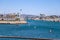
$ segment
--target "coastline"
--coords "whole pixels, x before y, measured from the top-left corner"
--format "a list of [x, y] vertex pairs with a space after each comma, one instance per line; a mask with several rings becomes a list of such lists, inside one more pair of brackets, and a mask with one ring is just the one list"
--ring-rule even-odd
[[56, 22], [60, 22], [60, 19], [56, 18], [58, 19], [33, 19], [35, 20], [39, 20], [50, 21]]

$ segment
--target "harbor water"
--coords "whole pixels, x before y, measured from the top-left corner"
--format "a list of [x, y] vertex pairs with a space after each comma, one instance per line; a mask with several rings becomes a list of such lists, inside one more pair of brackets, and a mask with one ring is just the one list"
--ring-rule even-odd
[[49, 21], [37, 20], [27, 20], [28, 23], [26, 24], [0, 24], [0, 36], [19, 36], [29, 38], [60, 38], [60, 22], [53, 22]]

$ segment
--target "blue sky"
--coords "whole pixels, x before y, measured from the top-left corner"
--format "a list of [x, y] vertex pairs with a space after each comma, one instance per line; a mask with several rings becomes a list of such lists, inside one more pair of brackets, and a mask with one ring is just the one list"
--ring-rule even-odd
[[17, 12], [15, 13], [20, 12], [20, 9], [22, 9], [22, 14], [26, 14], [39, 15], [41, 12], [41, 14], [52, 15], [60, 15], [60, 0], [0, 0], [0, 13], [13, 13]]

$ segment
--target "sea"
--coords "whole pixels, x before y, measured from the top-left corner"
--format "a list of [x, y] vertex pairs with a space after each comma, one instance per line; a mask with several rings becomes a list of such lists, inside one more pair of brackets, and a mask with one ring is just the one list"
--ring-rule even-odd
[[[28, 22], [25, 24], [0, 24], [0, 36], [18, 36], [28, 38], [41, 38], [44, 39], [42, 38], [51, 39], [59, 39], [60, 37], [60, 22], [47, 21], [39, 20], [25, 20]], [[21, 40], [19, 39], [23, 40], [27, 40], [25, 39], [24, 39], [18, 38], [20, 39], [12, 38], [0, 38], [0, 40]]]

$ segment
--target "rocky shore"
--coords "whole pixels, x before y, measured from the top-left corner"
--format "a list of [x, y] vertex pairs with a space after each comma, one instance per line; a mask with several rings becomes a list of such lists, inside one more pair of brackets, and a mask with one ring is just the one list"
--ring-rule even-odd
[[52, 19], [41, 19], [37, 18], [33, 20], [39, 20], [50, 21], [56, 22], [60, 22], [60, 18]]
[[53, 19], [46, 19], [47, 21], [51, 21], [60, 22], [60, 18], [57, 18]]

